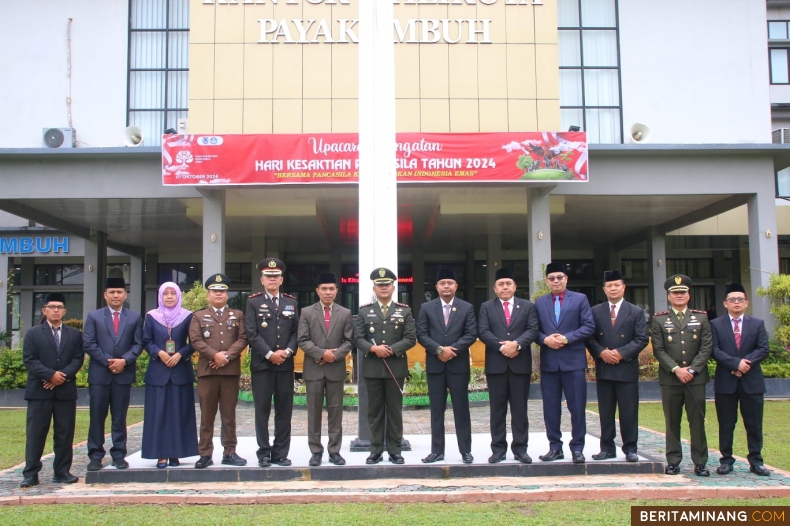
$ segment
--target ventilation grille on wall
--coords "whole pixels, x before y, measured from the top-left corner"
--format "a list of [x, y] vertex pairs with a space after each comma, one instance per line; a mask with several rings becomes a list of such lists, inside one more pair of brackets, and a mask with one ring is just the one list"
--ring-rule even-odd
[[790, 143], [790, 128], [780, 128], [772, 132], [772, 143]]

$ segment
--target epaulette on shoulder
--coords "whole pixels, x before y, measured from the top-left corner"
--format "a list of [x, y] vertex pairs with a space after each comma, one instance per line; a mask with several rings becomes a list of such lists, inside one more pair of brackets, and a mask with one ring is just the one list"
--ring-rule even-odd
[[368, 303], [363, 305], [360, 305], [359, 309], [363, 308], [368, 307], [373, 305], [373, 303]]
[[294, 296], [284, 292], [280, 294], [284, 295], [283, 296], [296, 300], [297, 298]]
[[260, 292], [255, 292], [257, 293], [250, 294], [248, 297], [248, 299], [260, 296], [264, 293]]
[[660, 311], [655, 313], [654, 316], [658, 316], [665, 315], [669, 314], [669, 311]]
[[707, 311], [703, 310], [699, 310], [691, 309], [690, 308], [691, 312], [699, 314], [703, 314], [707, 315]]
[[395, 305], [402, 307], [410, 308], [411, 307], [407, 304], [403, 303], [395, 302]]

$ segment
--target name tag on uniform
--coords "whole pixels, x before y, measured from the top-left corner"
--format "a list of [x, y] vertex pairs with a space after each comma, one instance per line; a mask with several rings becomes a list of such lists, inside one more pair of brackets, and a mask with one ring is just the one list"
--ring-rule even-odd
[[367, 317], [372, 317], [374, 318], [379, 317], [375, 314], [368, 314]]
[[686, 324], [690, 327], [693, 326], [699, 326], [702, 324], [699, 322], [690, 322]]

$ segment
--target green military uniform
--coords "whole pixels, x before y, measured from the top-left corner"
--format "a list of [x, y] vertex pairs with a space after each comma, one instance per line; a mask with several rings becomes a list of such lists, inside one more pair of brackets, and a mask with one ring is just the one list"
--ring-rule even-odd
[[[686, 307], [681, 322], [675, 309], [656, 313], [653, 318], [651, 335], [654, 354], [660, 365], [659, 376], [666, 427], [666, 458], [668, 463], [667, 474], [676, 474], [678, 465], [682, 459], [680, 429], [684, 405], [689, 423], [691, 436], [691, 456], [699, 476], [708, 459], [707, 443], [704, 424], [705, 404], [705, 386], [709, 379], [707, 363], [712, 353], [713, 340], [710, 325], [705, 311], [693, 310]], [[665, 289], [671, 292], [691, 289], [691, 280], [687, 276], [676, 275], [669, 278], [665, 284]], [[676, 375], [675, 369], [688, 367], [694, 378], [685, 385]]]
[[[371, 434], [370, 453], [377, 456], [383, 452], [385, 423], [386, 415], [387, 448], [389, 455], [400, 455], [402, 448], [403, 429], [402, 416], [402, 396], [401, 391], [408, 373], [408, 363], [406, 352], [416, 344], [416, 324], [411, 311], [408, 305], [390, 301], [386, 314], [383, 314], [379, 302], [361, 306], [357, 317], [355, 329], [355, 346], [363, 353], [362, 376], [366, 382], [368, 397], [368, 409], [367, 416]], [[370, 279], [396, 281], [395, 274], [386, 269], [376, 269]], [[383, 360], [369, 350], [375, 345], [389, 346], [393, 354]]]

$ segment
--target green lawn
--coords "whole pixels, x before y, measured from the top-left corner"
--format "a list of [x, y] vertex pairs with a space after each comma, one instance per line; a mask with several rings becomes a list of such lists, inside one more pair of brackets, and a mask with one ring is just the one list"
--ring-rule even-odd
[[[26, 409], [1, 409], [0, 414], [0, 436], [4, 437], [0, 443], [0, 469], [5, 469], [24, 462], [24, 457], [26, 433]], [[74, 440], [75, 444], [87, 440], [89, 421], [89, 411], [85, 409], [78, 409]], [[130, 408], [127, 419], [128, 426], [143, 420], [143, 408]], [[47, 454], [52, 452], [52, 432], [50, 428], [49, 443], [44, 453]], [[109, 426], [109, 415], [106, 425]]]
[[243, 525], [259, 523], [263, 519], [266, 524], [289, 525], [327, 525], [426, 526], [430, 525], [477, 526], [481, 524], [512, 525], [630, 525], [630, 508], [634, 505], [663, 506], [669, 505], [790, 506], [790, 498], [751, 500], [641, 501], [575, 501], [571, 504], [564, 502], [468, 504], [373, 504], [367, 503], [299, 505], [177, 506], [142, 505], [128, 506], [110, 506], [70, 505], [5, 507], [0, 510], [0, 519], [5, 524], [25, 525], [29, 524], [92, 525], [116, 524], [133, 525], [155, 524], [159, 526], [191, 524], [204, 524]]
[[[790, 471], [790, 443], [786, 426], [790, 419], [790, 401], [765, 401], [765, 409], [763, 423], [763, 438], [764, 444], [762, 452], [765, 462], [770, 465]], [[661, 402], [645, 402], [640, 404], [639, 411], [639, 425], [656, 431], [665, 432], [665, 424]], [[706, 431], [709, 448], [718, 449], [718, 422], [713, 401], [708, 401], [706, 407]], [[748, 453], [745, 431], [739, 414], [734, 438], [733, 453], [745, 459]], [[684, 423], [681, 427], [681, 436], [686, 439], [690, 438], [687, 422], [684, 417]], [[588, 404], [587, 408], [597, 412], [597, 404]], [[718, 463], [718, 458], [710, 458], [711, 462]]]

